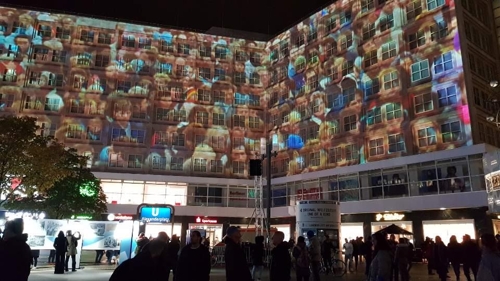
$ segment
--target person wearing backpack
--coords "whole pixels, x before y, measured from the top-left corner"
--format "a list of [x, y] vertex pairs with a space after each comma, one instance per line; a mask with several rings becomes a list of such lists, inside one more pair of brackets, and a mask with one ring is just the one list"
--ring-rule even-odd
[[299, 236], [297, 240], [297, 244], [294, 248], [292, 254], [296, 261], [296, 281], [309, 281], [310, 275], [310, 268], [309, 268], [311, 263], [309, 253], [305, 242], [305, 238], [303, 236]]

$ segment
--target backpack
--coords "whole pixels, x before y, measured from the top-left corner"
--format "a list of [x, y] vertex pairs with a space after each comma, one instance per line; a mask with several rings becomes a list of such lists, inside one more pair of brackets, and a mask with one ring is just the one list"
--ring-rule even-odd
[[309, 254], [307, 248], [301, 249], [296, 246], [300, 253], [299, 257], [296, 259], [297, 265], [302, 268], [308, 268], [310, 264], [310, 259]]

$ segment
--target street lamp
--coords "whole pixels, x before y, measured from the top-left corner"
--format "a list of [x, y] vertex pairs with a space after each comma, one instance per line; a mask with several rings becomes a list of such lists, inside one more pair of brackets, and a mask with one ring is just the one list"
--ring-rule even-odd
[[500, 129], [500, 108], [498, 107], [498, 103], [499, 101], [497, 95], [499, 89], [499, 85], [500, 85], [499, 81], [495, 80], [491, 80], [493, 81], [490, 81], [490, 87], [495, 90], [498, 91], [495, 94], [490, 96], [489, 102], [495, 104], [496, 113], [494, 116], [490, 116], [486, 117], [487, 121], [494, 124], [495, 125]]
[[[266, 226], [268, 235], [270, 236], [271, 230], [271, 225], [270, 220], [271, 216], [272, 198], [272, 157], [277, 157], [278, 153], [277, 151], [273, 151], [273, 143], [272, 138], [268, 138], [266, 145], [266, 152], [262, 156], [262, 160], [266, 159], [267, 166], [266, 169], [266, 177], [267, 181], [266, 185], [267, 193], [267, 205], [266, 212], [267, 222]], [[276, 126], [267, 133], [269, 133], [272, 131], [277, 131], [278, 128]]]

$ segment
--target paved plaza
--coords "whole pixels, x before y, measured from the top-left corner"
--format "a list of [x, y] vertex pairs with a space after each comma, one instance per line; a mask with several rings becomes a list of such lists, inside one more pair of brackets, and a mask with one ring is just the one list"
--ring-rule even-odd
[[[62, 275], [57, 275], [53, 274], [53, 268], [44, 267], [33, 270], [28, 281], [56, 281], [60, 280], [75, 281], [81, 280], [102, 281], [108, 281], [114, 268], [104, 265], [102, 266], [89, 266], [79, 270], [76, 272], [72, 272]], [[411, 275], [411, 280], [413, 281], [417, 280], [436, 281], [438, 280], [437, 276], [428, 276], [425, 265], [421, 264], [416, 264], [412, 270]], [[346, 274], [343, 278], [338, 278], [322, 275], [322, 281], [333, 280], [364, 281], [367, 280], [362, 273], [354, 273], [352, 274]], [[221, 268], [213, 268], [211, 276], [211, 281], [225, 281], [224, 270]], [[262, 281], [269, 280], [266, 273]], [[295, 280], [294, 274], [292, 274], [292, 281]]]

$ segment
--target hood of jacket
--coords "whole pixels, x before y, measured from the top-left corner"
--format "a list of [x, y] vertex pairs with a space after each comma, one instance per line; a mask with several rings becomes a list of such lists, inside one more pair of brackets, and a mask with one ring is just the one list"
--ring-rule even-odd
[[3, 240], [7, 242], [19, 242], [26, 243], [28, 239], [28, 234], [13, 235], [9, 233], [5, 233]]

